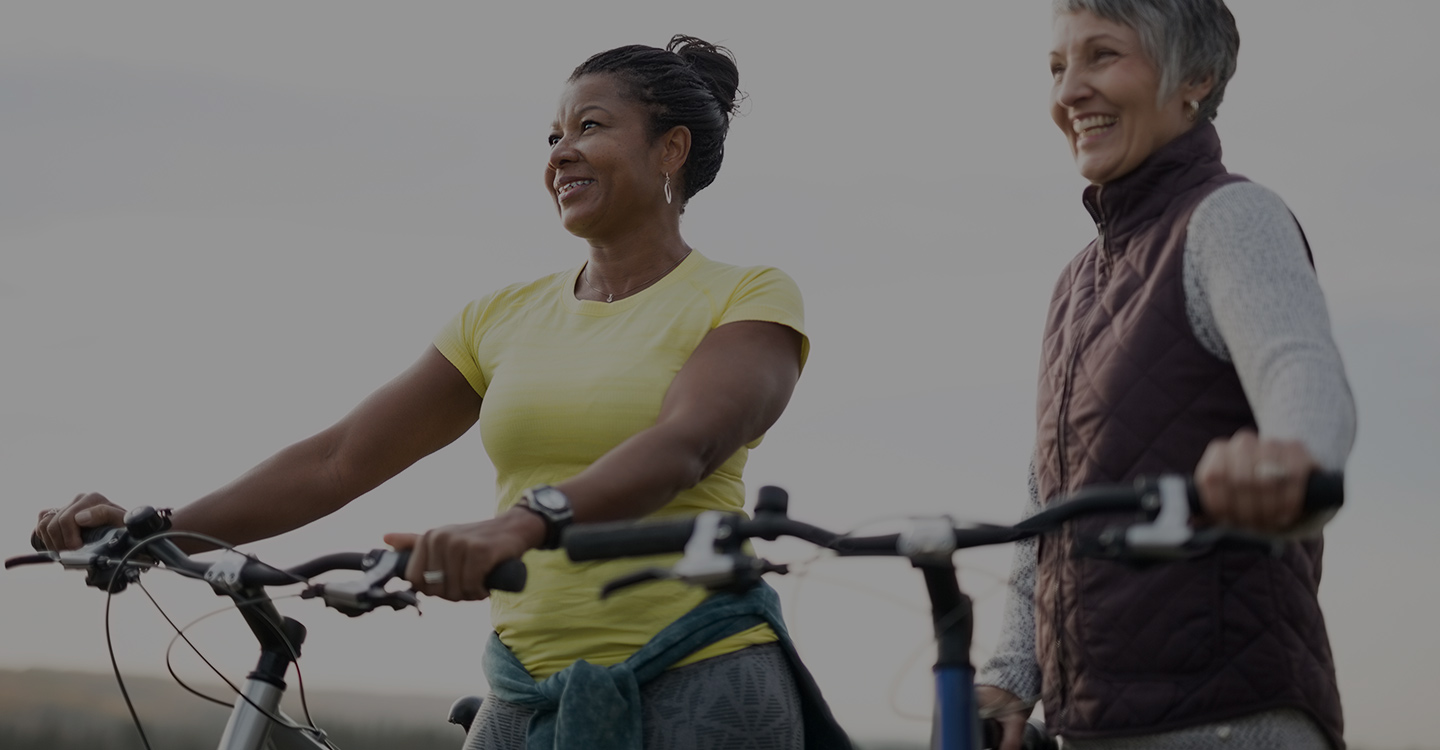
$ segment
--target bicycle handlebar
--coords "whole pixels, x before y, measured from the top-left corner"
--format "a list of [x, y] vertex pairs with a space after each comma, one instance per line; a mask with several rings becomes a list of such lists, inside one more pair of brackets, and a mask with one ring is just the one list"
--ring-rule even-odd
[[[6, 569], [27, 564], [57, 562], [66, 568], [87, 570], [87, 584], [114, 592], [122, 591], [148, 565], [134, 556], [143, 556], [184, 575], [205, 580], [217, 589], [230, 593], [251, 589], [297, 584], [327, 572], [346, 570], [367, 573], [360, 581], [312, 584], [301, 597], [325, 599], [326, 604], [354, 616], [383, 605], [399, 609], [416, 603], [410, 591], [388, 591], [383, 588], [389, 580], [403, 577], [411, 552], [379, 549], [365, 553], [349, 552], [324, 555], [284, 570], [230, 549], [213, 561], [199, 561], [185, 554], [164, 534], [170, 525], [167, 514], [142, 505], [126, 515], [126, 526], [82, 529], [82, 546], [77, 550], [46, 551], [38, 537], [32, 534], [31, 543], [39, 553], [6, 559]], [[485, 578], [486, 588], [503, 591], [523, 591], [527, 577], [526, 565], [517, 558], [500, 562]], [[130, 556], [125, 570], [120, 569], [120, 560]]]
[[[717, 539], [775, 539], [780, 536], [796, 537], [844, 556], [882, 556], [947, 553], [959, 549], [1013, 542], [1058, 529], [1066, 522], [1078, 517], [1100, 513], [1145, 511], [1162, 516], [1155, 521], [1169, 534], [1137, 534], [1135, 539], [1117, 540], [1162, 557], [1162, 547], [1178, 547], [1195, 539], [1208, 546], [1227, 539], [1254, 542], [1258, 535], [1222, 528], [1202, 535], [1189, 532], [1188, 518], [1201, 515], [1201, 503], [1193, 481], [1175, 476], [1137, 479], [1133, 484], [1095, 485], [1081, 490], [1013, 526], [987, 525], [963, 528], [942, 529], [934, 522], [928, 528], [900, 534], [859, 537], [838, 534], [785, 517], [785, 491], [771, 487], [762, 488], [753, 520], [735, 514], [721, 520]], [[565, 531], [561, 544], [573, 562], [683, 552], [695, 533], [697, 516], [671, 520], [574, 525]], [[1343, 474], [1316, 472], [1308, 477], [1303, 509], [1306, 516], [1326, 518], [1343, 505]], [[1121, 553], [1142, 558], [1144, 553], [1131, 550]]]

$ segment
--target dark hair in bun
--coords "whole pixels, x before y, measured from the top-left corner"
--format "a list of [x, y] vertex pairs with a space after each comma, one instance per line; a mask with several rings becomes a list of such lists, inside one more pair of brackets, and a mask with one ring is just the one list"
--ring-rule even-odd
[[614, 75], [629, 84], [633, 96], [651, 110], [653, 138], [677, 126], [686, 126], [691, 132], [691, 148], [687, 162], [680, 177], [685, 201], [714, 181], [723, 159], [724, 140], [741, 94], [738, 90], [738, 69], [729, 50], [690, 36], [676, 34], [663, 49], [641, 45], [624, 46], [596, 54], [576, 68], [568, 80], [573, 81], [585, 75], [602, 73]]

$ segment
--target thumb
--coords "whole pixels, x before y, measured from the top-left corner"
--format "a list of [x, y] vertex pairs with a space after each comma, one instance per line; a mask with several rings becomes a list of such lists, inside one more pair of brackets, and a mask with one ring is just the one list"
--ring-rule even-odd
[[75, 514], [74, 519], [78, 525], [86, 528], [123, 525], [124, 521], [125, 511], [115, 506], [108, 506], [102, 505], [85, 509]]
[[404, 550], [413, 548], [420, 535], [413, 533], [390, 532], [383, 536], [383, 542], [388, 545], [397, 550]]

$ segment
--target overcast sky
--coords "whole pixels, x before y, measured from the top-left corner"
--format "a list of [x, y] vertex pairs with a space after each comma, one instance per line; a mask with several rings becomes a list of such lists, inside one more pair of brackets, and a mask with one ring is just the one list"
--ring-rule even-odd
[[[493, 288], [580, 264], [586, 248], [560, 228], [540, 182], [560, 84], [588, 54], [630, 42], [660, 45], [680, 31], [733, 48], [749, 100], [733, 128], [720, 178], [693, 201], [682, 225], [687, 241], [718, 261], [781, 266], [801, 284], [814, 351], [789, 410], [751, 459], [748, 483], [787, 486], [794, 516], [839, 529], [898, 514], [943, 512], [974, 521], [1012, 521], [1023, 504], [1041, 323], [1055, 275], [1095, 233], [1078, 199], [1083, 185], [1048, 114], [1049, 2], [979, 3], [649, 3], [356, 3], [7, 3], [0, 15], [0, 512], [9, 554], [20, 554], [37, 511], [94, 489], [125, 505], [179, 505], [229, 480], [279, 448], [323, 428], [416, 358], [451, 314]], [[1306, 228], [1359, 407], [1361, 432], [1349, 466], [1349, 506], [1329, 528], [1323, 592], [1352, 743], [1381, 747], [1433, 744], [1433, 698], [1440, 693], [1434, 463], [1440, 443], [1440, 268], [1433, 225], [1440, 198], [1433, 49], [1440, 2], [1232, 0], [1244, 45], [1218, 124], [1230, 168], [1280, 192]], [[839, 714], [856, 736], [928, 736], [928, 620], [920, 578], [898, 561], [820, 561], [801, 576], [778, 580], [799, 645]], [[486, 607], [431, 601], [422, 616], [387, 612], [352, 620], [303, 601], [285, 608], [312, 629], [304, 667], [310, 684], [457, 694], [483, 690], [477, 648], [488, 626]], [[315, 527], [252, 547], [275, 564], [379, 544], [381, 534], [482, 517], [493, 511], [493, 473], [474, 433]], [[102, 597], [60, 570], [29, 568], [0, 574], [0, 666], [105, 669]], [[166, 626], [138, 594], [116, 600], [113, 629], [126, 671], [163, 673]], [[960, 555], [979, 608], [978, 659], [995, 643], [1009, 550]], [[239, 676], [254, 655], [230, 616], [200, 625], [197, 640]], [[178, 619], [205, 613], [222, 602], [196, 586], [150, 575], [150, 587]], [[798, 559], [803, 549], [770, 547], [776, 559]]]

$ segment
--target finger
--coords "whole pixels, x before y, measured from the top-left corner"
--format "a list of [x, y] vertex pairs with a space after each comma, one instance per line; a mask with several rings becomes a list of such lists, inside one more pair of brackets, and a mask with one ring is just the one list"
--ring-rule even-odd
[[117, 506], [111, 505], [100, 505], [78, 511], [74, 516], [74, 521], [80, 528], [91, 528], [124, 525], [125, 511]]
[[49, 531], [50, 522], [59, 514], [60, 509], [56, 508], [48, 508], [40, 511], [37, 516], [37, 522], [34, 531], [35, 535], [39, 538], [44, 549], [52, 550], [56, 549], [52, 538]]
[[420, 535], [414, 533], [394, 532], [385, 534], [382, 538], [382, 542], [394, 549], [401, 550], [414, 549], [418, 540]]
[[73, 504], [71, 507], [61, 511], [52, 521], [52, 530], [67, 550], [78, 549], [82, 544], [79, 525], [73, 519], [75, 512]]
[[52, 549], [76, 549], [82, 545], [81, 528], [108, 525], [122, 525], [125, 511], [112, 503], [104, 496], [98, 493], [82, 493], [74, 498], [70, 504], [51, 517], [48, 529], [51, 542], [55, 545]]
[[444, 573], [443, 598], [452, 601], [464, 601], [465, 580], [467, 564], [467, 547], [453, 532], [446, 535], [446, 546], [443, 559], [444, 563], [441, 567]]
[[1285, 443], [1272, 440], [1260, 440], [1256, 447], [1253, 468], [1253, 485], [1255, 497], [1251, 528], [1259, 530], [1272, 530], [1278, 527], [1286, 511], [1284, 494], [1287, 481], [1293, 469], [1289, 464]]
[[463, 579], [462, 594], [465, 601], [478, 601], [486, 599], [490, 593], [484, 581], [496, 563], [488, 549], [478, 547], [471, 547], [466, 557]]
[[1253, 431], [1243, 430], [1232, 437], [1227, 448], [1229, 477], [1232, 490], [1232, 504], [1230, 516], [1230, 525], [1245, 528], [1255, 528], [1264, 510], [1265, 497], [1257, 482], [1256, 464], [1260, 461], [1258, 438]]
[[426, 594], [430, 594], [428, 587], [423, 578], [423, 572], [428, 568], [428, 544], [424, 535], [413, 538], [412, 553], [406, 568], [404, 577], [410, 583], [415, 591]]
[[1264, 498], [1261, 515], [1256, 526], [1265, 531], [1277, 531], [1294, 523], [1300, 516], [1300, 509], [1305, 502], [1305, 482], [1310, 473], [1310, 454], [1299, 440], [1260, 440], [1259, 457], [1256, 467], [1256, 484]]
[[1210, 443], [1197, 466], [1194, 479], [1201, 501], [1202, 511], [1206, 519], [1213, 523], [1222, 523], [1230, 517], [1233, 499], [1228, 480], [1229, 471], [1228, 466], [1229, 457], [1227, 451], [1228, 439], [1217, 439]]

